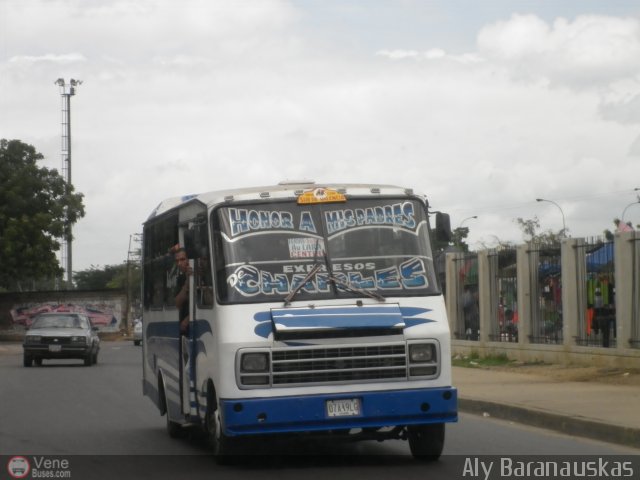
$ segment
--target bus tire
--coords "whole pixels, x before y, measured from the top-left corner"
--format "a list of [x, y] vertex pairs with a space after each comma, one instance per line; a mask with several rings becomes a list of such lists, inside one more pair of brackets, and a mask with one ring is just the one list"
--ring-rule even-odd
[[225, 435], [222, 431], [220, 419], [217, 407], [214, 399], [213, 403], [208, 403], [207, 412], [205, 418], [205, 423], [208, 441], [216, 461], [219, 465], [228, 465], [234, 463], [236, 457], [238, 453], [236, 440]]
[[442, 453], [444, 445], [445, 433], [445, 423], [438, 424], [418, 425], [408, 427], [408, 438], [411, 453], [415, 459], [423, 461], [434, 461], [438, 460]]

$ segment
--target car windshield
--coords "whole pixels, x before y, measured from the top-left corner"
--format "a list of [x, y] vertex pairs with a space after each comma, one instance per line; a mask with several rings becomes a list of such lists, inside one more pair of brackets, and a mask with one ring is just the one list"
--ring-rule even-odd
[[385, 297], [438, 294], [429, 239], [425, 204], [417, 199], [378, 198], [374, 199], [350, 199], [346, 202], [309, 205], [299, 205], [293, 202], [277, 202], [219, 208], [213, 212], [214, 239], [218, 298], [223, 303], [271, 302], [278, 301], [342, 298], [370, 296], [383, 301]]
[[81, 317], [72, 315], [48, 315], [46, 316], [37, 317], [31, 327], [31, 329], [52, 328], [87, 328], [87, 320]]

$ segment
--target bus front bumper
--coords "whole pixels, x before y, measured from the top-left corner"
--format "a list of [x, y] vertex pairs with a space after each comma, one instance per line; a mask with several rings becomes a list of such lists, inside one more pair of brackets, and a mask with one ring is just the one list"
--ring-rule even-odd
[[221, 399], [220, 403], [223, 431], [225, 435], [231, 436], [276, 433], [286, 433], [387, 427], [452, 422], [457, 421], [457, 390], [451, 387], [438, 388], [349, 393], [232, 400]]

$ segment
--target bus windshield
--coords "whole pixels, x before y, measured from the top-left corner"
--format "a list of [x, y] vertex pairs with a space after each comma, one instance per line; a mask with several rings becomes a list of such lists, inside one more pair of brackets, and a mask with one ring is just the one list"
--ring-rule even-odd
[[215, 255], [217, 294], [220, 303], [236, 303], [311, 300], [372, 296], [382, 301], [388, 296], [413, 296], [439, 294], [434, 272], [425, 205], [417, 199], [376, 198], [372, 199], [352, 199], [344, 203], [301, 205], [291, 202], [256, 203], [222, 207], [214, 210], [212, 220]]

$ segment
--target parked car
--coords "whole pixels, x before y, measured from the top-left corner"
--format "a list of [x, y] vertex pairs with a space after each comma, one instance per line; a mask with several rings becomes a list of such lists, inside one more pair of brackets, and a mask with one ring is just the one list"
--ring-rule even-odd
[[142, 321], [138, 319], [134, 324], [133, 335], [133, 341], [136, 346], [140, 345], [142, 341]]
[[97, 332], [97, 328], [92, 325], [87, 315], [73, 312], [51, 312], [49, 313], [42, 313], [36, 316], [25, 336], [23, 345], [24, 355], [24, 367], [31, 367], [34, 360], [37, 366], [42, 364], [43, 359], [51, 359], [74, 358], [83, 359], [86, 367], [97, 363], [100, 342]]

